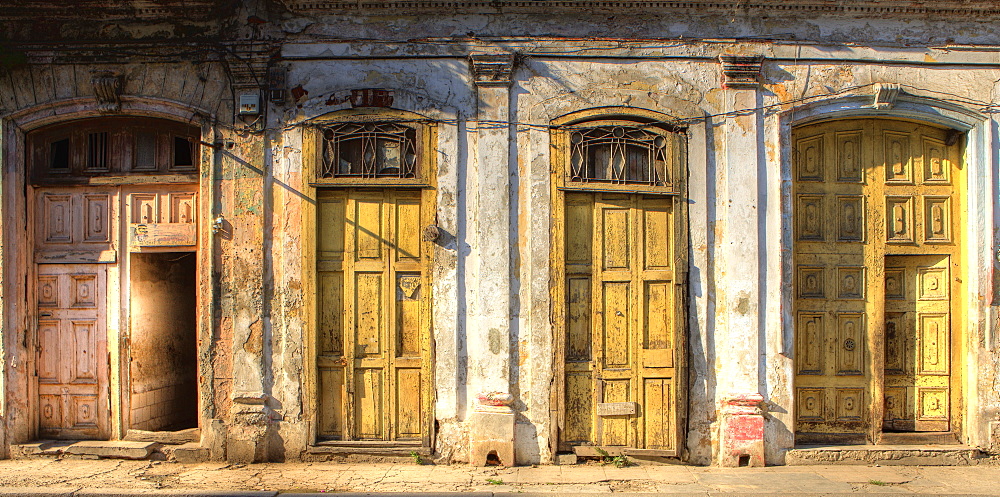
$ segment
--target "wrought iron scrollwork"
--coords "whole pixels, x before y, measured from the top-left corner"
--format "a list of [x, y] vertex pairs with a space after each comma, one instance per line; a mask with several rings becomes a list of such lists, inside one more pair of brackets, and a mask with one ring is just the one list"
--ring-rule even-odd
[[670, 148], [670, 140], [663, 133], [637, 126], [612, 125], [577, 129], [570, 131], [570, 168], [568, 176], [569, 181], [579, 183], [594, 182], [616, 184], [629, 184], [653, 186], [668, 186], [671, 182], [670, 174], [672, 155]]
[[323, 143], [322, 164], [317, 176], [321, 179], [346, 178], [358, 178], [363, 179], [386, 178], [413, 179], [418, 177], [416, 141], [416, 129], [395, 123], [344, 123], [322, 128]]

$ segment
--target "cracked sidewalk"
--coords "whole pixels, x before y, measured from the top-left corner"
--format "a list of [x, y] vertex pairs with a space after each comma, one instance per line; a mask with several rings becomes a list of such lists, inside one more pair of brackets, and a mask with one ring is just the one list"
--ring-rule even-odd
[[92, 497], [111, 495], [232, 495], [259, 496], [344, 493], [479, 493], [485, 496], [548, 494], [631, 494], [654, 493], [670, 495], [850, 495], [860, 493], [927, 495], [1000, 495], [1000, 466], [857, 466], [841, 465], [787, 466], [759, 468], [724, 468], [677, 465], [644, 465], [622, 468], [594, 463], [573, 465], [502, 468], [481, 468], [464, 465], [425, 465], [390, 463], [287, 463], [242, 465], [221, 463], [189, 464], [158, 461], [92, 460], [68, 458], [0, 461], [0, 495], [86, 495]]

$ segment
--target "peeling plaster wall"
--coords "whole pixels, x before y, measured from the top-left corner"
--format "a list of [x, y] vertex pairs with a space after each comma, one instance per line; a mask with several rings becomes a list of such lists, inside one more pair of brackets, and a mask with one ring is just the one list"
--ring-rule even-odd
[[[315, 404], [309, 286], [314, 194], [303, 168], [303, 127], [324, 114], [351, 108], [344, 98], [357, 87], [394, 90], [394, 107], [438, 121], [434, 154], [437, 171], [437, 224], [445, 235], [434, 249], [432, 322], [435, 450], [442, 461], [464, 461], [468, 458], [469, 412], [477, 393], [501, 389], [515, 396], [517, 463], [551, 463], [556, 429], [552, 424], [553, 356], [559, 331], [551, 326], [550, 277], [551, 189], [549, 132], [541, 127], [570, 112], [607, 106], [645, 108], [682, 119], [709, 116], [688, 126], [689, 295], [686, 460], [700, 465], [715, 462], [719, 443], [719, 405], [732, 394], [761, 392], [767, 404], [766, 458], [779, 465], [794, 441], [794, 352], [791, 309], [791, 125], [826, 116], [866, 115], [930, 120], [968, 130], [966, 220], [967, 307], [964, 442], [1000, 452], [1000, 346], [995, 269], [1000, 212], [997, 208], [998, 122], [979, 108], [1000, 98], [1000, 66], [994, 20], [905, 17], [878, 20], [816, 15], [751, 15], [734, 8], [732, 13], [575, 11], [545, 16], [521, 12], [418, 15], [374, 12], [314, 16], [258, 7], [268, 2], [247, 2], [238, 15], [262, 16], [246, 38], [267, 36], [281, 49], [273, 63], [287, 69], [288, 103], [267, 104], [266, 131], [249, 133], [233, 120], [233, 78], [221, 63], [150, 59], [114, 63], [34, 58], [26, 65], [0, 69], [2, 256], [3, 438], [7, 443], [31, 440], [34, 420], [29, 380], [33, 358], [25, 344], [28, 323], [23, 269], [31, 263], [23, 219], [23, 132], [65, 118], [98, 116], [90, 80], [96, 68], [123, 75], [123, 114], [168, 116], [201, 123], [205, 130], [201, 192], [204, 252], [198, 257], [202, 295], [199, 354], [202, 442], [213, 458], [237, 461], [294, 460], [313, 442]], [[467, 57], [482, 50], [518, 53], [510, 88], [476, 88]], [[761, 90], [722, 90], [720, 53], [765, 55]], [[185, 25], [149, 23], [113, 30], [119, 40], [184, 35]], [[875, 83], [900, 83], [906, 95], [896, 109], [877, 113], [868, 108]], [[102, 37], [100, 30], [76, 26], [60, 36]], [[499, 130], [477, 126], [477, 118], [516, 122]], [[213, 235], [206, 224], [221, 215], [221, 232]], [[758, 109], [735, 117], [718, 115], [747, 108]], [[30, 36], [9, 26], [9, 37]]]

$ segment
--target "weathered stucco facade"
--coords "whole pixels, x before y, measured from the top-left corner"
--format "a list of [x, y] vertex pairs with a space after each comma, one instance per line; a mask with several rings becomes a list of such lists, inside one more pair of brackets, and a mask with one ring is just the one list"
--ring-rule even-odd
[[[95, 438], [176, 441], [176, 425], [140, 430], [136, 362], [158, 350], [143, 350], [135, 323], [140, 253], [195, 253], [183, 291], [190, 291], [198, 410], [184, 447], [195, 457], [238, 461], [293, 460], [361, 453], [406, 455], [415, 449], [447, 461], [469, 461], [478, 441], [510, 442], [517, 464], [551, 463], [570, 446], [632, 447], [632, 455], [676, 457], [695, 464], [728, 464], [727, 447], [746, 434], [726, 425], [723, 407], [736, 396], [762, 395], [764, 460], [780, 465], [804, 433], [879, 443], [900, 430], [883, 428], [884, 391], [895, 387], [888, 368], [881, 299], [874, 296], [894, 262], [847, 263], [871, 279], [859, 298], [868, 323], [861, 335], [820, 335], [817, 350], [836, 361], [860, 360], [857, 372], [831, 372], [829, 405], [816, 411], [833, 429], [807, 429], [806, 385], [809, 347], [802, 322], [809, 293], [803, 271], [830, 266], [800, 260], [802, 242], [833, 235], [838, 218], [810, 239], [804, 207], [797, 188], [810, 181], [803, 145], [816, 122], [924, 123], [955, 150], [949, 193], [915, 189], [911, 200], [947, 204], [950, 311], [936, 311], [950, 326], [941, 356], [947, 359], [941, 386], [943, 424], [926, 431], [987, 452], [1000, 451], [1000, 359], [994, 273], [999, 245], [997, 99], [1000, 94], [999, 9], [991, 2], [699, 2], [239, 2], [204, 2], [131, 2], [128, 8], [93, 2], [73, 10], [47, 2], [16, 1], [0, 15], [0, 148], [2, 212], [2, 446], [7, 456], [23, 455], [26, 442], [74, 433], [42, 424], [47, 344], [38, 331], [46, 316], [38, 279], [51, 265], [101, 267], [108, 305], [98, 330], [106, 339], [107, 369], [98, 411], [108, 424]], [[662, 307], [673, 330], [663, 433], [677, 444], [649, 442], [653, 428], [627, 420], [652, 413], [650, 392], [595, 399], [591, 409], [625, 409], [605, 421], [625, 420], [621, 444], [599, 426], [586, 444], [562, 434], [580, 407], [567, 400], [568, 357], [573, 298], [565, 294], [574, 224], [564, 211], [575, 202], [627, 202], [632, 215], [649, 218], [664, 201], [672, 221], [667, 253], [673, 306]], [[122, 224], [108, 242], [115, 260], [50, 252], [41, 219], [65, 184], [32, 180], [32, 138], [61, 123], [99, 123], [117, 115], [180, 123], [198, 133], [193, 173], [136, 176], [93, 173], [72, 185], [84, 195], [118, 187]], [[586, 191], [566, 182], [571, 131], [602, 126], [648, 129], [681, 140], [670, 191], [625, 190], [594, 181]], [[341, 123], [398, 123], [416, 130], [416, 180], [401, 188], [389, 180], [344, 182], [320, 172]], [[125, 220], [133, 190], [185, 188], [196, 195], [194, 244], [137, 243], [132, 225], [176, 222]], [[655, 373], [621, 380], [609, 359], [614, 340], [594, 338], [593, 348], [608, 353], [587, 365], [638, 389], [668, 367], [647, 358], [648, 324], [627, 305], [626, 351]], [[828, 205], [863, 197], [868, 234], [856, 241], [887, 257], [910, 257], [880, 244], [899, 194], [885, 188], [886, 201], [868, 191], [827, 190]], [[416, 254], [408, 267], [402, 241], [378, 245], [395, 251], [386, 266], [363, 266], [362, 208], [373, 202], [396, 214], [374, 214], [385, 238], [413, 232]], [[365, 312], [380, 312], [373, 341], [390, 352], [346, 352], [342, 340], [359, 351], [360, 337], [324, 342], [329, 322], [361, 324]], [[387, 307], [366, 307], [361, 278], [375, 273], [414, 280], [375, 293]], [[921, 203], [898, 221], [931, 239], [936, 225], [913, 218]], [[510, 409], [483, 409], [477, 395], [508, 392]], [[416, 312], [411, 358], [408, 334], [389, 330]], [[325, 272], [356, 281], [327, 293]], [[401, 205], [419, 204], [418, 226], [408, 226]], [[601, 311], [590, 310], [594, 329], [615, 327]], [[916, 170], [939, 159], [921, 156], [902, 161]], [[240, 114], [246, 96], [258, 96], [259, 111]], [[939, 143], [929, 130], [912, 143]], [[331, 219], [348, 229], [325, 235]], [[829, 321], [853, 314], [830, 307]], [[905, 254], [936, 254], [931, 244]]]

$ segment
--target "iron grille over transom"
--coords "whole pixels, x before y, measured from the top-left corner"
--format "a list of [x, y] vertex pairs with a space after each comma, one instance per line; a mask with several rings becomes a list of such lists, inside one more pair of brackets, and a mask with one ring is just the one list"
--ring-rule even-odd
[[394, 123], [344, 123], [323, 128], [323, 160], [318, 175], [319, 179], [342, 178], [388, 178], [411, 179], [417, 178], [416, 132], [413, 128]]
[[612, 125], [573, 130], [570, 135], [571, 156], [568, 178], [570, 182], [579, 183], [597, 182], [615, 184], [630, 184], [654, 186], [666, 186], [670, 184], [670, 167], [672, 156], [671, 141], [661, 133], [638, 126], [618, 126]]

